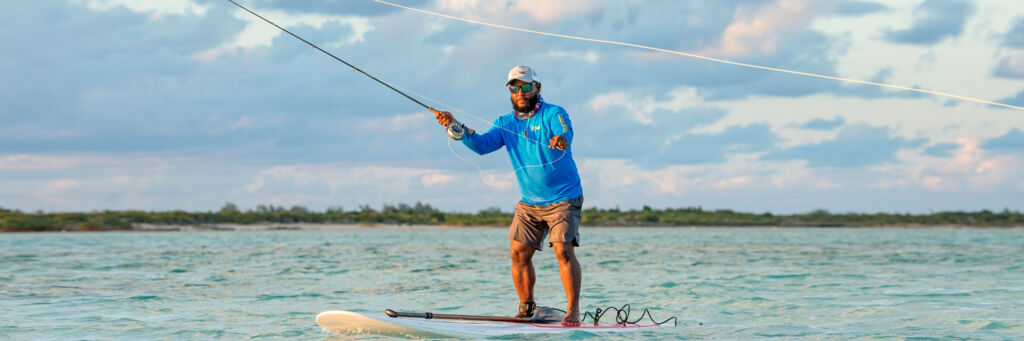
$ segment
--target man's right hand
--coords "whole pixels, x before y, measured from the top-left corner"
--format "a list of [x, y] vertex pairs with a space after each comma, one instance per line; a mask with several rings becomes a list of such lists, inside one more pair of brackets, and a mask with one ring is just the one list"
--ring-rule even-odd
[[453, 115], [449, 112], [445, 111], [439, 111], [432, 109], [434, 108], [429, 108], [430, 111], [435, 114], [435, 117], [438, 121], [440, 125], [446, 127], [454, 121]]

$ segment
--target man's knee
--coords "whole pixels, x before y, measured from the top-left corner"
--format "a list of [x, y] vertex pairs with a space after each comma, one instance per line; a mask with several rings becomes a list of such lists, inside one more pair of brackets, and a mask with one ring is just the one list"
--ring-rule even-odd
[[510, 256], [513, 262], [517, 264], [521, 264], [530, 262], [535, 251], [534, 248], [526, 244], [513, 240], [510, 249]]
[[572, 243], [556, 242], [552, 242], [553, 250], [557, 259], [561, 263], [569, 262], [575, 260], [574, 247]]

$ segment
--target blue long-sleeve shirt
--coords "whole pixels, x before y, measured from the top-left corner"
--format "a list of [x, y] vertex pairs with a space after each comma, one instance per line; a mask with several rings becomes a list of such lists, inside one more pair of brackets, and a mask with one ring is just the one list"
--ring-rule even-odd
[[[497, 118], [490, 129], [482, 134], [467, 134], [462, 140], [463, 144], [476, 153], [483, 155], [505, 146], [517, 178], [523, 202], [534, 205], [544, 205], [572, 199], [582, 195], [582, 188], [576, 165], [573, 159], [571, 150], [573, 131], [568, 115], [562, 107], [542, 102], [540, 106], [533, 115], [525, 119], [516, 117], [514, 112]], [[564, 151], [549, 148], [549, 140], [557, 135], [564, 136], [570, 146]]]

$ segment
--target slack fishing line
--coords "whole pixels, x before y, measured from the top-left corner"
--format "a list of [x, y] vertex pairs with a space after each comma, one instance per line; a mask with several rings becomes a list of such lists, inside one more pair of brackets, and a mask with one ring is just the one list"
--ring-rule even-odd
[[720, 63], [743, 67], [784, 73], [809, 77], [839, 81], [921, 93], [1002, 107], [1024, 111], [1024, 107], [977, 98], [949, 93], [898, 85], [839, 77], [758, 65], [733, 61], [691, 53], [623, 42], [553, 33], [486, 22], [479, 20], [464, 18], [426, 10], [396, 4], [380, 0], [371, 0], [378, 3], [403, 9], [453, 20], [508, 30], [568, 39], [631, 47], [647, 50], [684, 56], [699, 59]]
[[[542, 167], [556, 162], [562, 159], [567, 154], [567, 150], [563, 150], [561, 155], [554, 160], [538, 165], [525, 165], [515, 169], [512, 173], [498, 181], [492, 182], [486, 179], [483, 169], [474, 162], [459, 155], [452, 146], [452, 139], [448, 139], [448, 146], [453, 155], [462, 160], [473, 165], [479, 172], [483, 181], [488, 185], [495, 186], [508, 181], [519, 171], [526, 168]], [[487, 124], [487, 120], [435, 99], [412, 90], [393, 84], [396, 87], [432, 102], [441, 106], [449, 108], [461, 114], [469, 116]], [[533, 142], [543, 147], [543, 143], [527, 136], [520, 136], [518, 132], [514, 132], [498, 125], [491, 125], [497, 127]]]
[[[399, 88], [408, 92], [429, 100], [435, 103], [476, 119], [484, 123], [488, 123], [488, 120], [482, 118], [436, 100], [403, 87], [382, 80], [366, 72], [310, 42], [293, 33], [251, 10], [233, 0], [227, 0], [238, 7], [270, 24], [297, 39], [317, 50], [329, 56], [362, 74], [385, 86], [426, 109], [433, 111], [434, 109], [398, 89]], [[556, 159], [540, 165], [530, 165], [522, 166], [516, 169], [507, 177], [497, 182], [492, 182], [487, 179], [482, 168], [475, 163], [459, 155], [454, 150], [451, 145], [451, 139], [448, 143], [449, 150], [458, 158], [471, 164], [476, 167], [481, 176], [482, 180], [489, 185], [494, 186], [506, 182], [519, 171], [526, 168], [541, 167], [554, 163], [562, 159], [566, 155], [567, 151], [563, 149], [561, 155]], [[448, 126], [447, 133], [453, 139], [461, 139], [466, 131], [466, 127], [457, 121]], [[497, 127], [518, 136], [545, 147], [541, 142], [500, 126]]]

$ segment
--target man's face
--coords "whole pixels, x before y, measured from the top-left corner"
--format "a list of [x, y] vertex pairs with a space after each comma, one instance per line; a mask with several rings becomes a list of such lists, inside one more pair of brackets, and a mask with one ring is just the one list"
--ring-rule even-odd
[[[532, 106], [536, 104], [535, 99], [539, 89], [535, 82], [530, 92], [519, 91], [511, 94], [511, 100], [516, 111], [525, 112], [533, 109]], [[516, 79], [509, 85], [514, 87], [523, 85], [528, 83], [521, 80]]]

